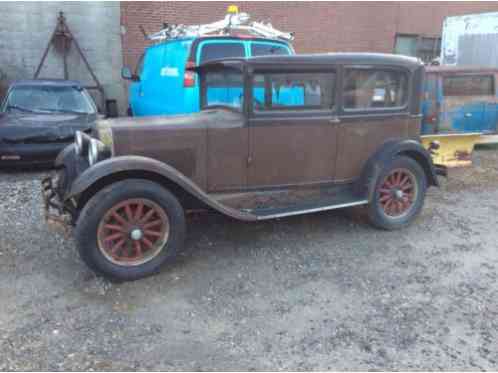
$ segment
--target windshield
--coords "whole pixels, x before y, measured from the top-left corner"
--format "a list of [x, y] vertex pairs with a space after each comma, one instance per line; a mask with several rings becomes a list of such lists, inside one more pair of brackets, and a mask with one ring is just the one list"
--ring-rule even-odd
[[243, 75], [239, 70], [226, 68], [228, 69], [219, 69], [212, 71], [208, 71], [204, 73], [204, 89], [202, 90], [203, 94], [203, 108], [207, 108], [215, 106], [223, 106], [240, 111], [242, 110], [243, 98], [244, 91], [243, 88]]
[[76, 87], [66, 86], [19, 86], [13, 88], [10, 92], [4, 106], [3, 111], [8, 112], [55, 113], [65, 113], [92, 114], [96, 112], [92, 99], [86, 91]]

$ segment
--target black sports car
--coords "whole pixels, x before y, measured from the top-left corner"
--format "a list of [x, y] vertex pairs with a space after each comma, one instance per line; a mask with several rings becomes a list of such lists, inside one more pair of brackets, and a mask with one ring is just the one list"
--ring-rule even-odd
[[10, 86], [0, 109], [0, 166], [46, 165], [51, 166], [58, 153], [67, 145], [73, 142], [75, 130], [90, 132], [98, 114], [92, 98], [79, 82], [66, 80], [24, 80], [15, 82]]

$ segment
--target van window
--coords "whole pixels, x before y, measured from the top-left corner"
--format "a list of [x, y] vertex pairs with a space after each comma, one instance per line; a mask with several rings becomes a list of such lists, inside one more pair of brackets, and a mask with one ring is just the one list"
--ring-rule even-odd
[[282, 45], [266, 43], [251, 43], [251, 56], [255, 56], [278, 55], [289, 55], [289, 50], [286, 46]]
[[245, 57], [245, 49], [243, 43], [223, 43], [218, 42], [214, 43], [208, 43], [203, 45], [201, 50], [199, 63], [201, 64], [207, 61], [212, 60], [225, 58], [236, 57]]
[[481, 96], [494, 95], [494, 81], [493, 76], [489, 75], [482, 76], [482, 75], [466, 75], [461, 76], [448, 76], [443, 78], [443, 88], [444, 96]]
[[402, 107], [406, 105], [408, 92], [407, 81], [407, 74], [399, 71], [358, 68], [346, 68], [344, 80], [344, 109], [365, 109], [388, 108]]
[[335, 73], [329, 72], [327, 73], [277, 73], [255, 74], [253, 82], [253, 106], [255, 111], [286, 110], [330, 110], [334, 108], [335, 100]]

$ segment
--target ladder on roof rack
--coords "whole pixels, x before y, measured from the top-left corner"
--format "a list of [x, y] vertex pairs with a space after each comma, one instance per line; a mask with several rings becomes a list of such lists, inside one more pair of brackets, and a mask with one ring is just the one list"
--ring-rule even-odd
[[233, 31], [243, 31], [256, 36], [270, 38], [280, 39], [291, 42], [294, 38], [294, 33], [290, 32], [285, 32], [275, 29], [270, 23], [258, 22], [253, 22], [249, 23], [250, 16], [246, 13], [239, 13], [237, 6], [229, 6], [227, 13], [223, 20], [207, 24], [194, 25], [172, 24], [165, 24], [163, 29], [150, 35], [146, 33], [141, 26], [141, 29], [147, 39], [154, 41], [164, 41], [174, 39], [189, 37], [197, 37], [211, 34], [228, 35]]

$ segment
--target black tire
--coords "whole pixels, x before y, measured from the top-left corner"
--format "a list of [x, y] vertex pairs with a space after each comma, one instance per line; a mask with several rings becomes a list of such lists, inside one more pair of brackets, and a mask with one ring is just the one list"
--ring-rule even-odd
[[[77, 221], [75, 232], [76, 244], [82, 260], [94, 271], [110, 279], [121, 281], [132, 281], [148, 276], [157, 272], [163, 264], [175, 257], [176, 253], [183, 247], [186, 229], [185, 215], [182, 206], [174, 195], [159, 184], [151, 181], [139, 179], [130, 179], [115, 183], [102, 189], [91, 198], [82, 210]], [[152, 202], [166, 214], [168, 225], [168, 235], [163, 245], [157, 245], [162, 248], [149, 260], [141, 264], [133, 265], [121, 265], [110, 260], [103, 252], [99, 243], [98, 233], [101, 222], [109, 211], [119, 204], [134, 199], [143, 199]]]
[[[384, 168], [375, 182], [372, 199], [367, 207], [367, 215], [371, 224], [378, 228], [389, 230], [394, 230], [402, 228], [408, 225], [415, 219], [422, 209], [424, 203], [427, 186], [427, 178], [425, 173], [420, 164], [411, 158], [404, 156], [398, 156], [390, 161]], [[414, 188], [409, 190], [406, 194], [401, 191], [401, 197], [390, 197], [386, 195], [386, 178], [396, 177], [398, 174], [409, 178]], [[381, 200], [392, 198], [397, 200], [390, 205], [404, 202], [409, 207], [403, 207], [393, 213], [385, 207], [387, 203]], [[415, 195], [411, 202], [407, 202], [407, 193]], [[395, 214], [404, 208], [407, 208], [401, 213], [397, 215]], [[388, 182], [392, 181], [394, 179], [389, 179]], [[392, 193], [397, 193], [397, 190]]]

